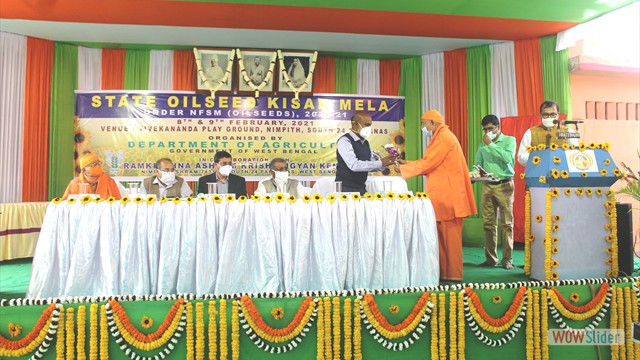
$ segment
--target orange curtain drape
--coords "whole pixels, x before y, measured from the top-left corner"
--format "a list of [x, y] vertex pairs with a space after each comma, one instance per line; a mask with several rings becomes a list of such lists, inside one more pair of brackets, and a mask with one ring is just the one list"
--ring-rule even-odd
[[516, 84], [518, 107], [518, 116], [529, 116], [539, 114], [539, 105], [544, 101], [544, 97], [540, 43], [540, 39], [532, 39], [530, 40], [522, 40], [514, 42]]
[[173, 82], [174, 90], [193, 91], [197, 90], [197, 69], [193, 51], [185, 50], [175, 50], [174, 55]]
[[124, 87], [124, 78], [125, 66], [126, 50], [122, 49], [102, 49], [102, 89], [107, 90], [122, 90]]
[[336, 62], [335, 57], [319, 56], [317, 59], [314, 73], [313, 84], [313, 93], [336, 93]]
[[48, 154], [49, 144], [49, 119], [51, 82], [54, 54], [54, 42], [52, 41], [28, 37], [27, 45], [25, 91], [24, 129], [22, 201], [27, 202], [47, 201], [49, 158]]
[[401, 60], [380, 60], [379, 64], [380, 72], [380, 95], [394, 96], [398, 96], [399, 84], [400, 84]]
[[445, 124], [449, 126], [458, 139], [462, 148], [463, 154], [467, 154], [468, 142], [468, 103], [467, 80], [466, 49], [459, 49], [461, 50], [448, 51], [444, 53], [444, 70]]

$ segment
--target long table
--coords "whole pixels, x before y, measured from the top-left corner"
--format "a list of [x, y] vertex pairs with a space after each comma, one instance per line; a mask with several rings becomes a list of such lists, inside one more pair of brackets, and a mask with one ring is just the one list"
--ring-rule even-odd
[[34, 252], [48, 202], [29, 202], [25, 203], [0, 203], [0, 261], [15, 259], [20, 258], [32, 257]]
[[186, 293], [203, 294], [225, 294], [243, 292], [261, 292], [395, 288], [414, 286], [434, 286], [438, 284], [439, 274], [437, 233], [432, 203], [426, 198], [403, 199], [352, 199], [289, 201], [189, 199], [161, 201], [99, 202], [51, 203], [47, 210], [34, 257], [32, 273], [27, 298], [106, 295], [141, 295]]

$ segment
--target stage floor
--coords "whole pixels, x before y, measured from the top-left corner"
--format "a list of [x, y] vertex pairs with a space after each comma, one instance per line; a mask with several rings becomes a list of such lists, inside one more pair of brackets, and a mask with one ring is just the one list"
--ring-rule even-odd
[[[529, 277], [525, 276], [523, 268], [524, 264], [524, 252], [521, 246], [516, 245], [513, 254], [514, 270], [506, 270], [499, 266], [493, 267], [480, 267], [476, 265], [481, 263], [485, 260], [484, 253], [484, 248], [476, 247], [463, 247], [464, 261], [464, 283], [505, 283], [523, 281], [530, 281]], [[32, 258], [25, 258], [0, 262], [0, 299], [21, 298], [25, 296], [30, 278]], [[632, 276], [640, 276], [640, 258], [636, 257], [634, 261], [634, 271]]]

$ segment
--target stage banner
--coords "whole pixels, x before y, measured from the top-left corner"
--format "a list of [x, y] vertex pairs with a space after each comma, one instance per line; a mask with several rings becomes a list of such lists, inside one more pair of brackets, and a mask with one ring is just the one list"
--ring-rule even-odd
[[[365, 111], [373, 117], [373, 130], [369, 141], [373, 150], [385, 155], [384, 145], [390, 143], [404, 153], [404, 97], [390, 97], [341, 95], [322, 95], [306, 97], [263, 96], [257, 99], [249, 96], [221, 95], [212, 98], [208, 95], [189, 92], [103, 91], [77, 91], [76, 96], [75, 139], [76, 157], [89, 150], [103, 160], [103, 167], [109, 175], [122, 178], [148, 176], [153, 173], [153, 164], [160, 158], [172, 158], [179, 176], [195, 177], [213, 173], [215, 153], [222, 149], [233, 155], [235, 174], [248, 177], [267, 177], [270, 160], [277, 157], [288, 159], [290, 176], [313, 178], [335, 175], [336, 159], [336, 140], [351, 128], [350, 118], [357, 111]], [[394, 171], [386, 170], [385, 175], [395, 175]]]

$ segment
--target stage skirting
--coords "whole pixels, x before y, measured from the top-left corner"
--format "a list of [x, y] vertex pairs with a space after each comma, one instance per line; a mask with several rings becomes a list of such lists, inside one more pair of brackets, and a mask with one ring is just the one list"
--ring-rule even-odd
[[0, 203], [0, 261], [21, 258], [32, 257], [35, 249], [41, 226], [44, 217], [48, 202], [35, 202], [33, 203]]
[[177, 293], [224, 294], [241, 292], [374, 289], [437, 285], [439, 278], [438, 246], [434, 212], [430, 200], [422, 194], [411, 196], [389, 194], [385, 196], [331, 195], [324, 198], [320, 195], [298, 199], [280, 196], [250, 199], [206, 198], [169, 199], [125, 198], [120, 201], [95, 201], [88, 198], [75, 201], [55, 201], [48, 207], [35, 255], [27, 298], [38, 298], [68, 296], [173, 294]]
[[[626, 278], [501, 284], [478, 284], [371, 291], [268, 293], [198, 296], [193, 295], [90, 297], [39, 300], [21, 299], [0, 302], [0, 357], [29, 357], [96, 359], [152, 358], [203, 359], [494, 359], [501, 356], [510, 359], [640, 359], [640, 346], [630, 340], [632, 323], [638, 321], [638, 278]], [[593, 334], [619, 334], [609, 339]], [[593, 344], [592, 340], [601, 340], [601, 345]]]

